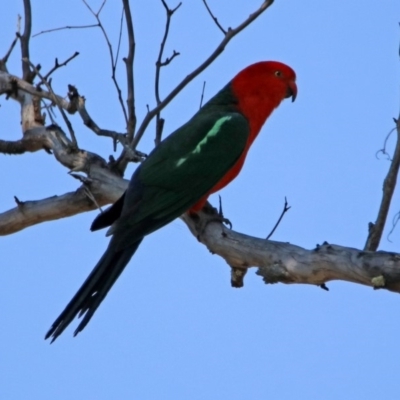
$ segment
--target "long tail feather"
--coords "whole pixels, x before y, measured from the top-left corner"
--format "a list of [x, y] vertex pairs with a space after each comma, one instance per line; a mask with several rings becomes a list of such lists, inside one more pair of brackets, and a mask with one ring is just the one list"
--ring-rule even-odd
[[63, 332], [76, 316], [84, 316], [74, 333], [75, 336], [84, 329], [103, 300], [112, 286], [120, 275], [139, 246], [143, 238], [141, 238], [128, 248], [119, 251], [115, 251], [112, 239], [107, 249], [84, 283], [59, 316], [54, 322], [44, 338], [47, 339], [52, 337], [51, 343], [55, 341], [59, 335]]

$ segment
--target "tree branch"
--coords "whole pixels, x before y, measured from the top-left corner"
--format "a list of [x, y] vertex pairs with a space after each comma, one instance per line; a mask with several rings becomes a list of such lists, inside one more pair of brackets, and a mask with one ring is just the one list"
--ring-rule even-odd
[[72, 114], [76, 112], [76, 109], [73, 108], [69, 102], [62, 97], [43, 90], [39, 90], [29, 83], [13, 75], [7, 73], [3, 71], [0, 71], [0, 95], [5, 94], [14, 98], [17, 99], [18, 95], [19, 89], [30, 94], [30, 95], [49, 100], [53, 101], [54, 97], [55, 96], [59, 105], [69, 113]]
[[219, 22], [217, 18], [214, 15], [208, 5], [207, 1], [205, 0], [203, 0], [203, 2], [209, 14], [217, 26], [222, 32], [225, 36], [227, 32], [222, 26]]
[[128, 113], [129, 117], [127, 122], [127, 126], [128, 138], [130, 142], [133, 137], [136, 127], [136, 121], [135, 102], [134, 79], [134, 74], [133, 70], [135, 53], [135, 40], [134, 31], [131, 12], [129, 2], [129, 0], [122, 0], [125, 15], [128, 37], [128, 56], [123, 59], [125, 63], [126, 67], [127, 85], [127, 101]]
[[[27, 201], [21, 202], [14, 208], [6, 212], [0, 213], [0, 236], [12, 234], [39, 223], [55, 220], [72, 216], [84, 212], [90, 211], [100, 206], [114, 202], [121, 196], [127, 185], [127, 182], [118, 177], [114, 177], [115, 181], [113, 185], [108, 184], [105, 182], [94, 180], [89, 184], [90, 191], [93, 195], [97, 204], [88, 196], [84, 185], [74, 192], [67, 193], [60, 196], [54, 196], [38, 201]], [[117, 184], [117, 179], [119, 182], [119, 187]]]
[[284, 207], [276, 223], [271, 231], [266, 238], [267, 240], [270, 239], [279, 225], [281, 223], [282, 219], [286, 213], [287, 212], [288, 212], [291, 207], [292, 206], [288, 206], [288, 203], [286, 197], [285, 198]]
[[[24, 33], [20, 36], [21, 50], [22, 59], [27, 58], [25, 59], [30, 59], [29, 50], [29, 43], [31, 32], [32, 20], [31, 7], [30, 0], [24, 0]], [[22, 62], [23, 80], [31, 83], [31, 72], [28, 64], [23, 61]]]
[[388, 172], [383, 185], [383, 193], [381, 203], [375, 224], [371, 223], [369, 225], [369, 234], [365, 245], [364, 250], [373, 251], [377, 250], [380, 242], [392, 199], [396, 185], [398, 173], [400, 165], [400, 114], [398, 120], [394, 119], [396, 125], [397, 135], [397, 140], [394, 155]]
[[[400, 294], [400, 254], [385, 252], [371, 252], [325, 243], [310, 251], [291, 244], [256, 238], [230, 230], [219, 223], [211, 222], [200, 233], [197, 229], [197, 222], [187, 215], [183, 215], [183, 219], [193, 234], [214, 254], [218, 254], [235, 270], [246, 270], [251, 267], [258, 267], [257, 275], [261, 276], [265, 283], [295, 283], [308, 284], [324, 287], [326, 282], [333, 280], [341, 280], [369, 286], [375, 289], [386, 289]], [[18, 201], [17, 207], [0, 214], [0, 235], [11, 234], [38, 223], [66, 217], [97, 208], [93, 201], [88, 197], [84, 186], [74, 192], [37, 201]], [[113, 175], [107, 182], [104, 178], [91, 180], [87, 185], [99, 206], [115, 201], [123, 192], [129, 182]], [[204, 218], [203, 212], [200, 212], [200, 219]]]
[[[295, 283], [310, 284], [320, 286], [331, 280], [341, 280], [369, 286], [375, 289], [386, 289], [400, 294], [400, 255], [396, 253], [384, 252], [371, 252], [325, 243], [310, 251], [291, 244], [256, 238], [230, 230], [220, 223], [214, 222], [209, 223], [200, 233], [197, 229], [198, 223], [186, 214], [183, 218], [191, 231], [208, 249], [211, 253], [221, 256], [234, 269], [247, 269], [251, 267], [258, 267], [257, 275], [262, 276], [265, 283]], [[203, 218], [202, 211], [199, 218]]]
[[0, 153], [5, 154], [14, 155], [18, 154], [22, 154], [26, 152], [26, 148], [24, 142], [23, 144], [23, 140], [14, 141], [10, 141], [0, 140]]
[[51, 87], [50, 83], [45, 80], [43, 76], [40, 73], [37, 67], [34, 66], [34, 65], [29, 59], [23, 58], [23, 61], [29, 64], [32, 68], [35, 74], [40, 78], [42, 83], [47, 87], [52, 97], [52, 99], [57, 106], [61, 114], [63, 119], [66, 124], [70, 134], [72, 141], [73, 146], [77, 148], [78, 146], [75, 134], [71, 123], [67, 117], [63, 109], [57, 99], [57, 97]]
[[[58, 58], [55, 59], [55, 63], [54, 67], [43, 77], [44, 82], [45, 80], [46, 82], [51, 75], [53, 73], [58, 69], [64, 66], [65, 66], [72, 60], [79, 55], [79, 52], [76, 51], [73, 55], [68, 58], [68, 59], [61, 63], [58, 62]], [[41, 83], [43, 83], [42, 81]]]
[[106, 31], [100, 19], [100, 14], [107, 0], [103, 0], [98, 12], [96, 14], [94, 11], [86, 1], [87, 0], [83, 0], [83, 2], [92, 14], [96, 19], [98, 23], [97, 25], [101, 30], [108, 46], [111, 63], [112, 79], [117, 92], [119, 102], [121, 106], [126, 124], [128, 125], [128, 118], [127, 114], [122, 97], [122, 92], [117, 81], [115, 71], [116, 73], [116, 66], [117, 62], [114, 56], [113, 48], [109, 39]]
[[45, 30], [39, 32], [33, 35], [32, 34], [32, 38], [36, 37], [40, 35], [53, 32], [62, 30], [75, 29], [83, 29], [99, 27], [99, 24], [92, 24], [88, 25], [72, 26], [67, 26]]
[[[168, 37], [171, 20], [174, 13], [178, 10], [182, 3], [180, 2], [174, 9], [170, 9], [164, 0], [161, 0], [166, 12], [166, 22], [163, 39], [162, 40], [160, 46], [159, 54], [156, 62], [155, 83], [155, 93], [156, 103], [158, 106], [161, 102], [159, 89], [161, 69], [164, 66], [168, 65], [179, 53], [174, 50], [173, 55], [165, 60], [165, 62], [162, 61], [165, 45]], [[165, 120], [161, 118], [161, 114], [159, 111], [156, 115], [156, 127], [155, 144], [156, 146], [161, 142], [163, 129]]]
[[9, 48], [5, 55], [0, 61], [0, 70], [6, 72], [7, 72], [7, 69], [6, 64], [8, 60], [8, 59], [12, 52], [18, 40], [18, 36], [16, 35]]

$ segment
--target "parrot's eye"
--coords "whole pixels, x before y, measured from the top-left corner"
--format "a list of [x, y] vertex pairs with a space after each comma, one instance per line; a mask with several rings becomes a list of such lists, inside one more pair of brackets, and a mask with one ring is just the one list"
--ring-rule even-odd
[[282, 76], [282, 72], [278, 70], [277, 71], [276, 70], [274, 74], [276, 75], [274, 76], [281, 77]]

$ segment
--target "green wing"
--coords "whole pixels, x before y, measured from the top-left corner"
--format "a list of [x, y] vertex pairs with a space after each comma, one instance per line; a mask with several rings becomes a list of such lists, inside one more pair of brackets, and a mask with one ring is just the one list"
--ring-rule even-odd
[[217, 113], [199, 113], [195, 117], [164, 140], [149, 156], [135, 172], [126, 193], [121, 215], [110, 231], [118, 243], [118, 248], [123, 249], [138, 239], [160, 228], [185, 212], [212, 189], [234, 165], [245, 149], [249, 133], [249, 126], [247, 121], [240, 113]]

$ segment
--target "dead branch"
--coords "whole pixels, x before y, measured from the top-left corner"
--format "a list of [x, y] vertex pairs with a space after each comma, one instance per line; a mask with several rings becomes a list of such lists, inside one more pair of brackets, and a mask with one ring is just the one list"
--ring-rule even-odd
[[398, 173], [400, 165], [400, 115], [399, 118], [394, 120], [396, 125], [397, 137], [396, 147], [391, 164], [383, 185], [383, 191], [381, 203], [375, 223], [369, 223], [369, 234], [364, 249], [368, 251], [376, 251], [379, 245], [385, 225], [391, 202], [396, 185]]
[[[82, 96], [79, 95], [77, 88], [72, 85], [68, 85], [68, 95], [70, 102], [73, 106], [73, 108], [77, 110], [83, 121], [85, 125], [99, 136], [103, 136], [112, 138], [114, 143], [119, 142], [126, 145], [126, 133], [119, 133], [115, 131], [103, 129], [98, 126], [89, 114], [85, 106], [86, 99]], [[114, 145], [114, 151], [116, 150]]]
[[122, 92], [119, 85], [118, 81], [117, 81], [115, 72], [116, 72], [117, 59], [114, 57], [114, 53], [112, 45], [109, 39], [106, 31], [102, 23], [100, 18], [100, 14], [107, 0], [104, 0], [100, 7], [98, 12], [96, 13], [85, 0], [83, 2], [92, 14], [96, 19], [98, 24], [97, 25], [101, 30], [106, 41], [109, 52], [111, 64], [112, 80], [116, 89], [119, 103], [120, 103], [123, 113], [126, 124], [128, 125], [128, 117], [127, 113], [122, 97]]
[[[21, 51], [22, 59], [27, 58], [25, 59], [30, 59], [29, 48], [30, 35], [31, 35], [32, 20], [31, 5], [30, 0], [24, 0], [24, 33], [20, 35]], [[23, 80], [31, 83], [32, 81], [31, 72], [28, 64], [23, 61], [22, 62]]]
[[[44, 81], [48, 81], [48, 79], [51, 75], [53, 73], [58, 69], [62, 67], [67, 65], [68, 63], [79, 55], [79, 52], [76, 51], [75, 53], [63, 62], [61, 63], [58, 62], [58, 58], [55, 59], [55, 64], [53, 68], [45, 75], [44, 75], [43, 79]], [[42, 81], [40, 84], [41, 84], [44, 82]]]
[[22, 154], [26, 152], [26, 149], [23, 140], [14, 141], [10, 141], [0, 140], [0, 153], [5, 154], [14, 155], [18, 154]]
[[43, 90], [39, 90], [34, 86], [27, 82], [15, 76], [3, 71], [0, 71], [0, 95], [5, 94], [17, 100], [19, 97], [21, 91], [25, 92], [33, 96], [53, 101], [55, 96], [59, 105], [68, 112], [72, 114], [76, 112], [68, 101], [67, 101], [62, 97]]
[[199, 108], [200, 110], [203, 104], [205, 89], [206, 85], [206, 81], [203, 82], [203, 83], [201, 95]]
[[356, 249], [325, 243], [310, 251], [291, 244], [256, 238], [228, 229], [220, 223], [210, 222], [202, 232], [197, 231], [198, 222], [186, 215], [182, 217], [190, 230], [208, 249], [212, 254], [216, 254], [224, 258], [228, 265], [236, 269], [247, 269], [251, 267], [258, 267], [257, 275], [262, 276], [265, 283], [300, 283], [320, 286], [331, 280], [341, 280], [369, 286], [375, 289], [386, 289], [400, 294], [400, 255], [396, 253], [363, 251]]
[[131, 12], [129, 2], [129, 0], [122, 0], [125, 15], [127, 31], [128, 35], [128, 56], [122, 59], [125, 63], [126, 67], [127, 85], [127, 99], [126, 101], [128, 109], [128, 114], [129, 116], [127, 126], [128, 138], [130, 142], [133, 137], [136, 127], [137, 117], [136, 119], [135, 104], [134, 77], [134, 66], [135, 48], [136, 46]]
[[91, 24], [89, 25], [71, 26], [67, 26], [45, 30], [39, 32], [33, 35], [32, 34], [32, 38], [36, 37], [40, 35], [53, 32], [62, 30], [77, 29], [81, 29], [94, 28], [100, 26], [97, 24]]
[[209, 14], [215, 23], [217, 27], [221, 30], [224, 35], [228, 34], [227, 33], [227, 32], [221, 25], [218, 20], [214, 15], [211, 10], [206, 0], [203, 0], [203, 2]]
[[[180, 2], [174, 9], [170, 9], [164, 0], [161, 1], [165, 9], [166, 13], [166, 23], [162, 40], [160, 46], [158, 57], [156, 62], [155, 81], [155, 93], [156, 103], [158, 106], [161, 102], [159, 89], [160, 81], [161, 68], [169, 64], [179, 53], [174, 50], [173, 55], [162, 62], [165, 45], [169, 34], [171, 19], [174, 13], [178, 10], [182, 3]], [[159, 144], [161, 140], [164, 123], [164, 119], [161, 118], [161, 114], [159, 111], [156, 115], [156, 130], [155, 145]]]
[[286, 197], [285, 198], [284, 207], [281, 213], [281, 214], [273, 228], [266, 238], [267, 240], [270, 239], [279, 225], [281, 223], [282, 219], [286, 213], [287, 212], [288, 212], [291, 207], [292, 206], [288, 206], [288, 203]]
[[5, 55], [1, 60], [0, 58], [0, 70], [6, 72], [7, 72], [7, 68], [6, 66], [8, 59], [12, 52], [18, 40], [18, 36], [16, 35], [9, 48]]
[[38, 201], [26, 201], [14, 208], [6, 212], [0, 213], [0, 235], [9, 235], [39, 223], [55, 220], [72, 216], [95, 209], [99, 206], [108, 204], [116, 201], [123, 192], [128, 182], [114, 176], [114, 180], [120, 180], [120, 187], [113, 185], [108, 185], [101, 181], [93, 180], [90, 184], [90, 191], [96, 200], [96, 205], [88, 195], [84, 185], [75, 192], [70, 192], [60, 196], [54, 196]]
[[[183, 219], [191, 231], [212, 253], [221, 256], [236, 272], [241, 271], [241, 281], [249, 267], [258, 267], [257, 275], [261, 276], [265, 283], [298, 283], [326, 287], [325, 283], [332, 280], [341, 280], [369, 286], [375, 289], [385, 289], [400, 294], [400, 255], [395, 253], [366, 251], [325, 243], [310, 251], [295, 245], [257, 238], [233, 231], [216, 222], [209, 223], [201, 232], [197, 232], [197, 221], [184, 214]], [[96, 206], [82, 187], [78, 191], [37, 201], [22, 201], [14, 208], [0, 215], [0, 235], [10, 234], [39, 223], [66, 217], [94, 209]], [[103, 178], [90, 180], [90, 190], [99, 206], [114, 201], [122, 194], [128, 182], [110, 174], [108, 182]], [[204, 216], [200, 212], [200, 220]]]
[[32, 68], [35, 74], [41, 79], [41, 83], [43, 83], [47, 88], [49, 92], [52, 95], [52, 99], [57, 106], [61, 114], [63, 119], [66, 124], [70, 134], [72, 140], [73, 146], [77, 148], [78, 147], [76, 137], [71, 123], [67, 117], [63, 109], [59, 103], [57, 99], [57, 97], [51, 87], [50, 83], [46, 80], [44, 78], [40, 73], [38, 69], [29, 59], [23, 58], [23, 61], [29, 64]]

